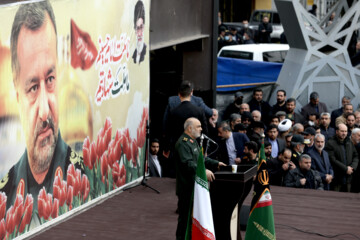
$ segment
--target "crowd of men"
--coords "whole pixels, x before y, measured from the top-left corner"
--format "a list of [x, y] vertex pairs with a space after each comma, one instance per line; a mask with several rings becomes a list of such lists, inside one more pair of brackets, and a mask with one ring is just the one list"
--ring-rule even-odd
[[321, 102], [318, 92], [312, 92], [308, 103], [296, 112], [296, 100], [292, 98], [287, 98], [285, 90], [277, 90], [276, 103], [272, 106], [267, 102], [263, 100], [263, 90], [255, 89], [251, 100], [247, 103], [243, 103], [244, 95], [240, 92], [236, 92], [233, 100], [221, 114], [223, 120], [218, 122], [219, 112], [215, 109], [209, 108], [200, 97], [193, 96], [193, 86], [191, 82], [183, 81], [179, 87], [178, 96], [170, 97], [164, 116], [163, 123], [164, 142], [152, 138], [150, 142], [149, 168], [151, 176], [164, 177], [172, 177], [177, 179], [177, 189], [179, 218], [177, 234], [177, 239], [183, 239], [188, 208], [188, 203], [192, 193], [198, 157], [201, 150], [200, 145], [205, 149], [205, 162], [208, 181], [214, 180], [213, 172], [226, 165], [258, 164], [259, 158], [259, 151], [263, 143], [268, 167], [270, 184], [279, 186], [347, 192], [360, 192], [360, 174], [358, 168], [360, 145], [360, 111], [355, 111], [350, 98], [345, 95], [342, 99], [342, 107], [330, 113], [325, 103]]
[[249, 27], [249, 23], [248, 20], [242, 20], [242, 27], [239, 32], [236, 27], [232, 27], [228, 28], [219, 21], [219, 26], [218, 30], [219, 34], [218, 39], [218, 50], [225, 46], [241, 44], [267, 43], [271, 43], [271, 39], [270, 35], [273, 31], [272, 25], [269, 21], [269, 18], [265, 15], [258, 27], [258, 31], [255, 31]]
[[[159, 170], [163, 166], [163, 177], [176, 177], [175, 154], [176, 153], [175, 144], [184, 131], [184, 122], [192, 116], [200, 121], [203, 133], [209, 136], [215, 142], [203, 140], [207, 143], [207, 154], [212, 158], [229, 165], [238, 164], [257, 164], [262, 136], [266, 136], [264, 142], [271, 184], [281, 186], [341, 191], [346, 192], [360, 192], [360, 180], [358, 167], [360, 146], [360, 111], [355, 111], [350, 98], [345, 95], [342, 99], [342, 107], [329, 113], [326, 103], [320, 101], [320, 95], [316, 92], [311, 93], [309, 103], [296, 112], [296, 100], [292, 98], [287, 98], [285, 90], [277, 90], [277, 102], [272, 106], [267, 102], [263, 100], [263, 93], [261, 89], [255, 89], [251, 100], [247, 103], [242, 102], [244, 95], [240, 92], [236, 92], [232, 103], [228, 105], [221, 115], [223, 120], [217, 123], [218, 111], [207, 107], [201, 98], [192, 96], [192, 84], [186, 81], [181, 84], [178, 96], [171, 97], [164, 118], [164, 132], [165, 140], [162, 147], [164, 154], [157, 154], [163, 164], [157, 164]], [[157, 139], [152, 144], [160, 144]], [[174, 104], [176, 98], [178, 103]]]

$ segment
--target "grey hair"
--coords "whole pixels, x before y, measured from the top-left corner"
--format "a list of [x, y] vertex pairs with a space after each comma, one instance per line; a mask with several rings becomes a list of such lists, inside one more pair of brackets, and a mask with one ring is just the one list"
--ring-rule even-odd
[[258, 112], [260, 115], [261, 118], [261, 112], [257, 110], [254, 110], [250, 113]]
[[326, 115], [327, 116], [330, 118], [331, 117], [330, 113], [326, 112], [323, 112], [322, 114], [321, 112], [320, 119], [321, 117]]
[[230, 118], [230, 122], [236, 121], [235, 120], [240, 118], [241, 120], [241, 115], [236, 113], [232, 113], [234, 114], [231, 114], [229, 120]]
[[229, 125], [228, 121], [223, 121], [219, 124], [218, 128], [220, 128], [224, 131], [231, 131], [231, 129]]
[[311, 159], [311, 157], [307, 154], [302, 154], [300, 158], [300, 162], [301, 161], [304, 159]]
[[325, 136], [323, 134], [319, 133], [317, 134], [316, 134], [314, 138], [315, 140], [320, 137], [322, 137], [325, 141]]
[[193, 125], [194, 121], [195, 120], [198, 118], [191, 117], [187, 119], [184, 124], [184, 130], [188, 129], [188, 127]]
[[297, 123], [293, 125], [292, 129], [293, 133], [294, 131], [298, 131], [301, 125], [302, 127], [304, 126], [300, 123]]
[[359, 131], [360, 133], [360, 128], [354, 128], [351, 133], [351, 136], [357, 134]]

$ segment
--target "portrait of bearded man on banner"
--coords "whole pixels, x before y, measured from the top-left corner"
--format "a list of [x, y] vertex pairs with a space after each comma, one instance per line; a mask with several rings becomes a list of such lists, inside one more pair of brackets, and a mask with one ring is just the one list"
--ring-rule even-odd
[[144, 35], [145, 15], [145, 8], [143, 2], [139, 0], [136, 4], [135, 6], [134, 15], [134, 25], [136, 36], [136, 48], [132, 56], [133, 60], [135, 64], [140, 64], [144, 59], [146, 52], [146, 47], [147, 47], [144, 41]]
[[11, 32], [11, 62], [16, 98], [18, 103], [21, 123], [25, 138], [26, 148], [21, 157], [0, 182], [0, 191], [5, 193], [7, 197], [7, 209], [11, 206], [19, 194], [24, 198], [30, 193], [34, 200], [34, 210], [37, 209], [38, 193], [44, 188], [47, 193], [53, 193], [53, 185], [55, 177], [59, 176], [61, 180], [66, 180], [68, 166], [72, 163], [79, 169], [83, 169], [82, 159], [63, 141], [59, 128], [59, 111], [58, 94], [59, 88], [57, 58], [57, 32], [54, 13], [52, 7], [48, 1], [20, 5], [15, 16]]

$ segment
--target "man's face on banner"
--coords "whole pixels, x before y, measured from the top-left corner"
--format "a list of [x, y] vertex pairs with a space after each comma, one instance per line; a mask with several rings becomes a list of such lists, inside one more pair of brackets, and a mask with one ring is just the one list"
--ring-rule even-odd
[[144, 34], [144, 25], [143, 20], [142, 18], [138, 18], [136, 22], [136, 29], [137, 45], [138, 54], [142, 51], [144, 42], [143, 36]]
[[36, 173], [41, 173], [49, 168], [54, 152], [58, 134], [58, 114], [57, 91], [57, 76], [56, 72], [57, 56], [56, 34], [52, 23], [47, 13], [42, 27], [34, 31], [28, 29], [22, 25], [19, 35], [17, 49], [20, 71], [17, 76], [18, 78], [16, 86], [17, 98], [19, 104], [21, 120], [26, 140], [29, 161], [31, 169]]

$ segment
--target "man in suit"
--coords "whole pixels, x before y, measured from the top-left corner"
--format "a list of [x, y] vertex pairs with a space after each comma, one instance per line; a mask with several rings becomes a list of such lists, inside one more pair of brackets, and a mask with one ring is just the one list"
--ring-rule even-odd
[[268, 119], [269, 115], [271, 112], [271, 107], [268, 102], [264, 101], [263, 98], [263, 93], [262, 89], [258, 88], [253, 91], [253, 95], [252, 99], [248, 102], [250, 109], [251, 112], [255, 110], [257, 110], [261, 112], [262, 120], [264, 123], [268, 123]]
[[327, 140], [335, 135], [335, 130], [334, 128], [330, 126], [331, 121], [330, 114], [327, 112], [323, 112], [320, 116], [320, 127], [321, 135], [322, 133], [325, 137], [325, 141], [327, 141]]
[[[191, 103], [196, 106], [202, 108], [205, 114], [205, 117], [208, 118], [212, 117], [215, 113], [213, 109], [209, 108], [204, 102], [202, 98], [193, 95], [193, 84], [188, 81], [183, 81], [180, 86], [181, 89], [181, 85], [187, 85], [187, 84], [191, 86], [191, 90], [190, 103]], [[171, 111], [181, 104], [181, 100], [179, 95], [175, 96], [173, 96], [169, 97], [167, 106], [164, 113], [163, 120], [163, 127], [164, 127], [163, 131], [165, 132], [165, 127], [168, 120], [169, 115]]]
[[310, 102], [301, 109], [301, 113], [304, 118], [307, 119], [309, 114], [315, 112], [320, 114], [323, 112], [329, 112], [325, 103], [319, 101], [319, 94], [316, 92], [312, 92], [310, 95]]
[[[166, 158], [170, 158], [170, 152], [174, 149], [175, 143], [183, 132], [184, 130], [184, 124], [187, 119], [192, 117], [197, 118], [200, 122], [204, 133], [207, 134], [207, 123], [203, 109], [199, 107], [194, 105], [190, 102], [193, 88], [191, 83], [188, 81], [184, 81], [181, 85], [179, 89], [179, 95], [181, 102], [177, 107], [170, 111], [169, 116], [165, 124], [165, 141], [163, 154]], [[171, 176], [175, 178], [175, 168], [174, 163], [172, 160], [171, 163], [172, 167], [169, 166], [169, 171], [171, 171]]]
[[334, 171], [334, 178], [332, 186], [332, 189], [336, 191], [346, 192], [350, 192], [351, 186], [352, 176], [354, 172], [357, 168], [359, 159], [355, 147], [351, 141], [347, 136], [347, 125], [340, 123], [336, 129], [336, 135], [332, 138], [329, 139], [326, 143], [325, 150], [328, 152], [330, 161]]
[[162, 177], [166, 176], [167, 173], [166, 172], [165, 162], [166, 160], [161, 158], [161, 156], [158, 156], [159, 148], [159, 140], [155, 138], [151, 141], [150, 145], [149, 156], [149, 172], [150, 176], [155, 177]]
[[218, 135], [222, 138], [219, 144], [219, 150], [218, 159], [228, 165], [239, 164], [242, 162], [242, 159], [244, 155], [244, 144], [249, 141], [248, 137], [245, 134], [236, 132], [232, 132], [230, 127], [227, 122], [223, 121], [225, 122], [221, 122], [218, 128]]
[[283, 139], [279, 139], [278, 136], [278, 128], [276, 125], [270, 124], [268, 128], [267, 129], [267, 137], [264, 139], [271, 143], [272, 149], [271, 156], [274, 158], [278, 157], [278, 153], [283, 151], [283, 150], [285, 147], [285, 142]]
[[330, 190], [330, 183], [331, 183], [334, 176], [334, 172], [332, 166], [331, 166], [328, 154], [324, 149], [323, 151], [325, 144], [325, 136], [322, 134], [316, 134], [315, 137], [315, 141], [314, 145], [315, 147], [308, 151], [308, 155], [310, 155], [312, 159], [311, 167], [313, 170], [317, 170], [319, 172], [324, 185], [324, 190]]

